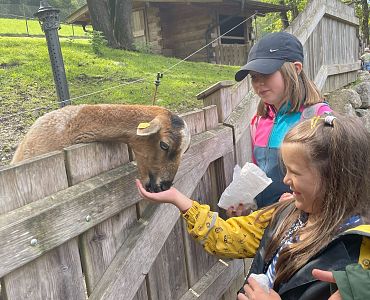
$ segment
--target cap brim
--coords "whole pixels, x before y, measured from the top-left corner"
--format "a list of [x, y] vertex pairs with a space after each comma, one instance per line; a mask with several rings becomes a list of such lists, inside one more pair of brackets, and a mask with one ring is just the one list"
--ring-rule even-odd
[[271, 74], [281, 68], [285, 61], [284, 60], [270, 59], [256, 59], [252, 61], [251, 61], [242, 67], [235, 75], [235, 79], [236, 81], [240, 81], [244, 79], [249, 73], [251, 71], [257, 72], [263, 74]]

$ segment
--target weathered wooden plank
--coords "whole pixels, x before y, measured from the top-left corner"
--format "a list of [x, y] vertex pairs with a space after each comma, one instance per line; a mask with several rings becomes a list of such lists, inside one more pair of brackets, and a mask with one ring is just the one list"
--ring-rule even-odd
[[224, 124], [233, 128], [234, 136], [234, 143], [236, 143], [244, 133], [246, 130], [250, 130], [249, 128], [250, 122], [252, 118], [256, 111], [259, 100], [259, 97], [252, 91], [250, 91], [241, 102], [233, 111], [229, 117], [224, 121]]
[[71, 146], [65, 149], [66, 161], [66, 166], [70, 185], [74, 185], [85, 180], [104, 172], [115, 168], [129, 161], [128, 148], [126, 143], [117, 143], [107, 142], [105, 143], [101, 143], [79, 144]]
[[315, 83], [319, 90], [322, 90], [323, 86], [324, 87], [326, 80], [328, 76], [327, 66], [323, 65], [319, 70], [314, 80]]
[[[243, 273], [243, 260], [224, 260], [218, 260], [218, 262], [202, 277], [200, 281], [195, 284], [180, 300], [188, 300], [195, 299], [199, 300], [220, 299], [225, 291], [235, 280], [238, 276]], [[236, 290], [235, 295], [236, 297]]]
[[224, 292], [221, 299], [224, 300], [232, 300], [236, 299], [236, 295], [237, 293], [243, 285], [245, 280], [245, 273], [240, 270], [235, 276], [233, 281], [232, 281], [230, 285]]
[[[188, 268], [189, 285], [192, 286], [214, 265], [217, 260], [215, 257], [205, 252], [202, 246], [194, 241], [187, 233], [184, 236], [185, 251], [187, 259], [186, 260], [187, 270]], [[212, 162], [198, 183], [190, 199], [194, 199], [202, 204], [206, 204], [210, 205], [211, 209], [215, 211], [217, 200], [217, 190], [216, 181], [214, 175], [214, 162]], [[187, 231], [185, 222], [183, 225], [183, 230], [185, 234]]]
[[[52, 152], [27, 161], [22, 163], [21, 162], [1, 169], [0, 172], [0, 215], [8, 212], [63, 189], [67, 187], [68, 184], [67, 177], [64, 171], [64, 160], [62, 152]], [[48, 189], [42, 188], [46, 181], [51, 183]]]
[[217, 108], [215, 105], [211, 105], [203, 108], [205, 125], [207, 131], [208, 130], [215, 129], [218, 125], [219, 124], [218, 121]]
[[325, 14], [326, 5], [319, 1], [316, 0], [309, 2], [306, 8], [291, 24], [286, 30], [288, 32], [293, 34], [300, 40], [302, 44], [305, 44], [307, 40]]
[[[131, 164], [127, 164], [81, 183], [14, 210], [6, 214], [0, 215], [0, 235], [6, 241], [0, 249], [0, 258], [2, 262], [0, 266], [0, 277], [43, 254], [53, 248], [74, 237], [117, 213], [121, 210], [135, 203], [140, 199], [133, 183], [137, 176], [136, 167]], [[37, 238], [38, 244], [34, 246], [29, 245], [32, 238]], [[17, 253], [16, 258], [12, 253]], [[50, 167], [55, 169], [55, 165]]]
[[[154, 261], [164, 244], [170, 232], [177, 221], [180, 215], [176, 207], [169, 204], [156, 205], [151, 203], [145, 210], [141, 219], [139, 219], [139, 225], [134, 227], [126, 241], [119, 251], [116, 256], [89, 298], [90, 300], [117, 299], [132, 299], [136, 293], [139, 286], [143, 281], [148, 273]], [[190, 196], [191, 190], [195, 188], [196, 182], [200, 180], [200, 176], [201, 170], [207, 168], [206, 164], [201, 163], [184, 177], [176, 186]]]
[[14, 271], [3, 278], [5, 286], [4, 290], [9, 300], [28, 299], [37, 300], [50, 299], [61, 300], [68, 299], [85, 300], [84, 280], [79, 259], [79, 255], [77, 239], [72, 239], [61, 246], [46, 253], [41, 257], [34, 260], [25, 266]]
[[[87, 292], [89, 295], [109, 265], [111, 261], [127, 236], [129, 229], [136, 219], [136, 208], [134, 204], [113, 217], [102, 222], [87, 231], [79, 237], [79, 241], [81, 256], [81, 260], [86, 282]], [[66, 164], [68, 176], [71, 185], [75, 185], [82, 181], [119, 166], [129, 161], [128, 146], [123, 143], [93, 143], [87, 144], [74, 145], [66, 149]]]
[[182, 231], [181, 224], [182, 220], [178, 220], [154, 262], [148, 274], [148, 280], [151, 300], [175, 300], [180, 298], [188, 289], [188, 284], [185, 259], [184, 250], [184, 245], [181, 237], [183, 233]]
[[334, 18], [351, 25], [359, 25], [359, 18], [353, 15], [354, 16], [349, 15], [347, 11], [354, 11], [354, 10], [343, 4], [343, 6], [342, 7], [338, 9], [338, 7], [328, 5], [326, 6], [325, 15]]
[[[0, 199], [4, 200], [1, 204], [0, 229], [1, 227], [0, 237], [5, 247], [0, 247], [1, 264], [0, 268], [1, 272], [0, 277], [4, 276], [2, 283], [2, 293], [6, 299], [84, 299], [85, 295], [83, 279], [79, 257], [77, 241], [72, 240], [49, 252], [21, 268], [15, 269], [31, 260], [24, 260], [22, 251], [17, 247], [6, 248], [13, 241], [21, 247], [32, 253], [44, 247], [42, 238], [38, 233], [47, 233], [53, 227], [42, 219], [34, 220], [34, 222], [24, 224], [23, 231], [15, 228], [8, 230], [11, 225], [20, 221], [17, 217], [15, 212], [23, 209], [26, 216], [29, 212], [26, 207], [34, 205], [38, 199], [67, 188], [68, 184], [65, 170], [63, 154], [60, 152], [56, 154], [49, 154], [1, 170], [0, 175]], [[6, 216], [14, 217], [12, 223]], [[34, 247], [31, 243], [37, 243]]]
[[250, 128], [248, 125], [248, 130], [247, 130], [241, 135], [235, 145], [235, 152], [236, 162], [241, 168], [247, 162], [252, 162], [252, 143], [250, 133]]
[[181, 114], [181, 118], [187, 123], [189, 130], [192, 135], [200, 133], [206, 131], [204, 111], [200, 110], [195, 110], [189, 113]]
[[[352, 72], [360, 69], [360, 63], [358, 62], [354, 62], [356, 63], [341, 64], [325, 65], [321, 66], [321, 67], [317, 75], [314, 80], [319, 89], [323, 89], [324, 86], [326, 81], [327, 77], [333, 75], [339, 75], [339, 74]], [[334, 89], [327, 89], [327, 91], [331, 91]]]
[[235, 82], [230, 80], [226, 81], [222, 81], [218, 82], [205, 90], [196, 95], [198, 100], [203, 99], [214, 93], [219, 90], [226, 87], [229, 87], [235, 84]]

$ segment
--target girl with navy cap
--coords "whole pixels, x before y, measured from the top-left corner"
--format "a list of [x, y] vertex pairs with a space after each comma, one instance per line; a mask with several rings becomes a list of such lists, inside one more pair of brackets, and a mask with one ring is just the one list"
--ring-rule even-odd
[[[255, 92], [261, 99], [255, 115], [251, 121], [251, 132], [253, 152], [253, 161], [274, 181], [267, 188], [256, 197], [258, 209], [274, 203], [280, 199], [289, 198], [291, 192], [288, 186], [283, 183], [284, 174], [279, 163], [279, 152], [282, 141], [287, 131], [301, 120], [310, 118], [316, 115], [322, 115], [331, 110], [327, 103], [323, 102], [323, 98], [313, 82], [307, 77], [303, 69], [303, 62], [304, 58], [302, 45], [296, 37], [286, 32], [277, 32], [266, 35], [251, 48], [247, 62], [235, 75], [236, 81], [241, 81], [249, 74], [251, 78], [252, 85]], [[238, 208], [230, 207], [227, 212], [227, 216], [237, 216], [245, 213], [241, 204]]]

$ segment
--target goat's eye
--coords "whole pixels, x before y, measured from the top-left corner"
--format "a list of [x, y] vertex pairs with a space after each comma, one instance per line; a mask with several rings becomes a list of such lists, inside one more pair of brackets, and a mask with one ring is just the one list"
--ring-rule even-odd
[[160, 141], [160, 145], [161, 149], [168, 151], [167, 150], [169, 149], [169, 145], [166, 143], [162, 141]]

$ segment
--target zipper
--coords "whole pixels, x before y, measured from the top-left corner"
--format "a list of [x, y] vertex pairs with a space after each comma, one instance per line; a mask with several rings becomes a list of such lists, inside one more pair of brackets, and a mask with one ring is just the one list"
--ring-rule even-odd
[[274, 112], [273, 121], [273, 126], [269, 134], [268, 141], [266, 146], [267, 150], [266, 161], [266, 167], [269, 166], [270, 162], [269, 160], [270, 160], [270, 141], [271, 137], [277, 123], [277, 117], [278, 113], [274, 107], [272, 106], [270, 106], [270, 109]]

